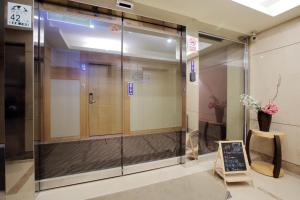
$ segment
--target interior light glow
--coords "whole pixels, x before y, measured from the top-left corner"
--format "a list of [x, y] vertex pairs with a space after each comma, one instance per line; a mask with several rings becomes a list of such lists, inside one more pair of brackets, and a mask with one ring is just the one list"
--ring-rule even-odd
[[[34, 15], [34, 19], [38, 20], [39, 18], [37, 15]], [[40, 19], [42, 22], [44, 20], [43, 16], [42, 18], [41, 16]]]
[[[83, 46], [87, 48], [91, 48], [96, 49], [108, 51], [115, 51], [120, 52], [121, 50], [121, 41], [119, 40], [110, 39], [102, 38], [86, 37], [83, 42]], [[125, 49], [126, 48], [126, 44], [123, 44], [123, 48]]]
[[96, 27], [92, 24], [90, 24], [89, 27], [93, 29], [94, 28]]
[[258, 11], [274, 17], [278, 15], [288, 11], [298, 6], [300, 6], [300, 0], [231, 0], [233, 1]]
[[172, 39], [169, 38], [168, 40], [167, 38], [167, 42], [170, 43], [172, 42]]
[[80, 65], [80, 67], [82, 71], [86, 71], [87, 67], [86, 69], [86, 63], [85, 65], [84, 63]]
[[67, 15], [55, 13], [49, 12], [47, 14], [47, 20], [49, 21], [58, 22], [62, 23], [75, 25], [79, 26], [90, 27], [91, 21], [90, 19], [82, 17]]

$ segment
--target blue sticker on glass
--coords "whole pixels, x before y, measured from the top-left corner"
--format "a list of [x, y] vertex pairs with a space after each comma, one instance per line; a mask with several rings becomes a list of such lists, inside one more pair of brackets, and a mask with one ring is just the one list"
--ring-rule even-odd
[[191, 63], [191, 72], [195, 72], [195, 67], [194, 60], [192, 60]]
[[131, 96], [132, 96], [134, 92], [133, 87], [133, 82], [128, 82], [128, 95]]

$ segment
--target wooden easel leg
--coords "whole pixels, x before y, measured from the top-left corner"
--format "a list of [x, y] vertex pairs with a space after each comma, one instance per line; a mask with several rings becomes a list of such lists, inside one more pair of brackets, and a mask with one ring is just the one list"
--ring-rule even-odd
[[195, 150], [192, 139], [192, 137], [189, 133], [189, 141], [192, 151], [193, 157], [194, 159], [198, 159], [196, 155]]
[[217, 157], [214, 163], [213, 174], [214, 177], [215, 175], [216, 168], [217, 166], [217, 162], [220, 157], [220, 147], [218, 150]]
[[225, 179], [225, 175], [223, 178], [224, 180], [224, 184], [227, 189], [228, 184], [227, 186], [227, 183]]

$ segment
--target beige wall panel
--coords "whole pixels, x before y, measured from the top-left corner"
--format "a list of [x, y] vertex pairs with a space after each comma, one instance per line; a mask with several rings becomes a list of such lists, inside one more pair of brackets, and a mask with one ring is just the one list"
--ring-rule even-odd
[[234, 61], [227, 63], [227, 100], [228, 98], [227, 105], [227, 139], [230, 140], [238, 140], [243, 139], [244, 117], [244, 109], [240, 102], [240, 95], [245, 92], [244, 91], [244, 75], [243, 60], [236, 60], [238, 61]]
[[51, 133], [51, 137], [61, 137], [76, 136], [80, 136], [80, 80], [56, 80], [52, 79], [51, 82], [51, 127], [50, 131]]
[[[300, 32], [300, 17], [257, 35], [257, 40], [251, 43], [250, 54], [250, 94], [256, 98], [264, 104], [275, 94], [277, 80], [280, 74], [282, 78], [281, 84], [276, 102], [279, 107], [279, 112], [273, 116], [273, 122], [271, 126], [271, 130], [277, 130], [286, 133], [286, 138], [283, 143], [283, 160], [300, 165], [299, 135], [300, 125], [300, 116], [299, 112], [300, 104], [300, 70], [299, 66], [300, 50], [300, 40], [299, 36]], [[264, 146], [261, 142], [257, 142], [254, 147], [257, 151], [272, 155], [272, 150], [268, 151], [263, 148]], [[252, 121], [251, 128], [257, 127], [256, 117], [256, 113], [252, 113], [251, 116]]]
[[250, 90], [251, 94], [264, 104], [268, 102], [274, 95], [276, 91], [276, 86], [279, 75], [281, 75], [282, 79], [281, 85], [279, 89], [279, 93], [276, 102], [278, 105], [280, 110], [278, 114], [274, 115], [273, 122], [289, 124], [300, 126], [300, 112], [298, 112], [294, 109], [300, 108], [300, 70], [299, 66], [300, 48], [300, 43], [256, 55], [251, 55], [251, 68], [250, 72], [251, 80], [251, 86]]
[[260, 33], [255, 41], [251, 43], [251, 55], [256, 54], [271, 50], [282, 47], [286, 46], [300, 42], [299, 33], [300, 35], [300, 17], [299, 17], [295, 19], [278, 26], [267, 31]]

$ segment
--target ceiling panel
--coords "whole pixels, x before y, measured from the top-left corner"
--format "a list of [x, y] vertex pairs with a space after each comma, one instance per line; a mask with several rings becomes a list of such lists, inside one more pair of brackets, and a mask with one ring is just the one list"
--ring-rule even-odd
[[251, 33], [253, 31], [259, 32], [267, 29], [291, 19], [300, 16], [300, 6], [297, 7], [289, 11], [274, 17], [270, 16], [249, 8], [239, 4], [230, 0], [188, 0], [184, 1], [180, 0], [174, 0], [170, 1], [164, 0], [133, 0], [136, 2], [149, 6], [165, 10], [187, 16], [191, 17], [203, 22], [222, 28], [228, 29], [230, 30], [247, 34]]

